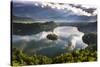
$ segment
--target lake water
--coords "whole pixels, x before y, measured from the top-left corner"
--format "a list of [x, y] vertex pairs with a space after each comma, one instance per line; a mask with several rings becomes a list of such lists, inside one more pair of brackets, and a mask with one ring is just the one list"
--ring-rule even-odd
[[[20, 49], [24, 52], [28, 54], [36, 54], [49, 56], [53, 56], [58, 55], [62, 53], [68, 52], [78, 49], [83, 49], [87, 47], [89, 45], [85, 44], [82, 40], [82, 35], [83, 37], [84, 33], [79, 31], [77, 28], [78, 27], [66, 26], [59, 26], [61, 27], [57, 27], [52, 30], [54, 31], [43, 31], [36, 34], [30, 35], [13, 35], [12, 38], [12, 44], [13, 44], [12, 46]], [[57, 40], [49, 40], [47, 37], [48, 34], [55, 34], [59, 37], [58, 38]]]

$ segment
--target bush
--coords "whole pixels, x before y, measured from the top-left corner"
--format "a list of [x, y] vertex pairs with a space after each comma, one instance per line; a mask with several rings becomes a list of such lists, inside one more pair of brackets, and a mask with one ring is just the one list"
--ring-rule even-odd
[[[14, 49], [12, 53], [12, 66], [17, 66], [28, 65], [32, 65], [45, 64], [49, 64], [64, 63], [70, 63], [79, 62], [83, 62], [96, 61], [97, 59], [97, 51], [95, 50], [90, 50], [86, 48], [86, 49], [75, 50], [75, 51], [69, 53], [65, 53], [54, 57], [50, 57], [39, 55], [31, 55], [31, 56], [24, 53], [20, 50], [18, 49]], [[94, 46], [91, 47], [94, 48]]]

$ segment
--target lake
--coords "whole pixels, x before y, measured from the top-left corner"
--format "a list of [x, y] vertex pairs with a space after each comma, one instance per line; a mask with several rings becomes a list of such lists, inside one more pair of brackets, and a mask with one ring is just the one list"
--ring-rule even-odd
[[[29, 32], [24, 32], [22, 36], [23, 29], [21, 29], [24, 27], [22, 26], [21, 25], [22, 28], [19, 28], [17, 25], [18, 29], [18, 31], [20, 30], [21, 34], [17, 32], [17, 34], [13, 33], [12, 38], [12, 47], [18, 48], [19, 49], [26, 53], [31, 55], [34, 54], [42, 55], [51, 56], [55, 56], [61, 54], [61, 53], [70, 52], [77, 49], [83, 49], [87, 47], [89, 45], [85, 43], [84, 43], [82, 39], [82, 38], [84, 35], [84, 33], [89, 32], [96, 32], [95, 28], [90, 26], [88, 26], [89, 28], [88, 27], [86, 30], [86, 26], [82, 27], [84, 26], [79, 27], [81, 26], [74, 26], [68, 25], [70, 26], [64, 25], [66, 26], [62, 25], [58, 25], [60, 26], [56, 26], [52, 28], [52, 25], [51, 28], [49, 30], [45, 30], [49, 28], [44, 29], [44, 27], [42, 30], [38, 30], [39, 27], [38, 26], [36, 30], [36, 27], [31, 30], [26, 30]], [[58, 40], [57, 38], [57, 40], [51, 40], [47, 38], [48, 33], [49, 34], [53, 34], [57, 35]], [[31, 34], [27, 33], [30, 32], [31, 32]], [[13, 28], [16, 32], [15, 28]], [[46, 24], [45, 27], [47, 27]], [[87, 32], [87, 29], [88, 29], [88, 32]], [[27, 24], [26, 27], [28, 26]], [[90, 29], [93, 28], [92, 30]], [[31, 29], [30, 27], [29, 29]], [[84, 31], [85, 29], [86, 31]]]

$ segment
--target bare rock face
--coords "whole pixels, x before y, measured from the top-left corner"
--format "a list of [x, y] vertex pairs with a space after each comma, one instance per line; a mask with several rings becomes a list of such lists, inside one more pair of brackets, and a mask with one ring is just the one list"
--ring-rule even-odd
[[47, 37], [47, 39], [52, 40], [57, 40], [58, 38], [59, 37], [55, 34], [48, 34]]

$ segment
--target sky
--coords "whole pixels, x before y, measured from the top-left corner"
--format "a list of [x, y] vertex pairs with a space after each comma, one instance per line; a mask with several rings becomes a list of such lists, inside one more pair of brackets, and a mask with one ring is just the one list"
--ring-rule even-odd
[[23, 17], [31, 18], [33, 21], [50, 21], [65, 22], [93, 22], [97, 21], [97, 10], [95, 6], [93, 5], [88, 5], [84, 4], [86, 5], [80, 4], [73, 4], [61, 3], [45, 2], [32, 1], [32, 0], [31, 1], [27, 0], [29, 1], [25, 0], [12, 0], [13, 2], [13, 10], [12, 12], [14, 16]]

